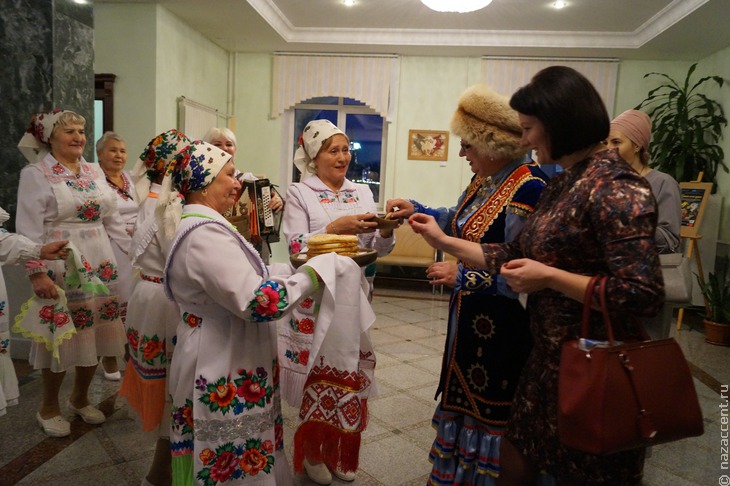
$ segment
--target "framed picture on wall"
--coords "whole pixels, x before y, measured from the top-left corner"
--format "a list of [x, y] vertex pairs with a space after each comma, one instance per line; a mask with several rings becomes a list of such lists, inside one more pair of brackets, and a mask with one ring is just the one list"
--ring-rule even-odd
[[681, 204], [681, 237], [693, 237], [698, 236], [699, 227], [702, 221], [704, 211], [712, 189], [712, 183], [690, 182], [680, 182]]
[[449, 131], [421, 130], [415, 130], [409, 130], [408, 159], [416, 160], [424, 160], [443, 161], [447, 160], [448, 154], [448, 149]]

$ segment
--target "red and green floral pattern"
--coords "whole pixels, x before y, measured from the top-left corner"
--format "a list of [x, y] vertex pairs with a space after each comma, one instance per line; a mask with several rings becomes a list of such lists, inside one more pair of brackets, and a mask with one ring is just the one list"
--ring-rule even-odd
[[309, 357], [309, 350], [303, 350], [298, 352], [290, 349], [287, 349], [284, 354], [287, 359], [296, 364], [299, 364], [305, 366], [307, 365]]
[[238, 480], [263, 474], [271, 474], [275, 459], [273, 455], [275, 445], [269, 440], [251, 438], [246, 440], [244, 444], [235, 445], [231, 441], [218, 447], [214, 451], [208, 448], [200, 452], [199, 457], [204, 467], [197, 474], [197, 478], [204, 486], [211, 486], [233, 480]]
[[139, 348], [140, 340], [140, 335], [138, 330], [130, 327], [131, 328], [127, 328], [126, 335], [130, 348], [133, 352], [137, 352]]
[[110, 300], [104, 303], [103, 303], [100, 309], [100, 318], [103, 320], [111, 321], [119, 318], [120, 314], [120, 305], [118, 301], [114, 300]]
[[295, 331], [304, 334], [313, 334], [314, 330], [315, 324], [314, 320], [308, 317], [304, 317], [300, 319], [291, 318], [289, 322], [291, 328]]
[[47, 325], [52, 334], [57, 329], [71, 322], [71, 318], [66, 312], [59, 310], [53, 305], [48, 305], [41, 308], [39, 312], [39, 316], [41, 323]]
[[66, 181], [66, 185], [70, 188], [77, 191], [82, 192], [91, 192], [96, 189], [96, 185], [93, 180], [81, 179], [70, 179]]
[[293, 255], [299, 253], [304, 245], [304, 234], [299, 233], [290, 240], [289, 249], [289, 253]]
[[100, 219], [100, 206], [98, 202], [93, 200], [90, 200], [76, 207], [77, 217], [81, 220], [87, 222], [94, 222]]
[[280, 414], [274, 419], [275, 433], [275, 450], [279, 451], [283, 450], [284, 446], [284, 439], [283, 418]]
[[139, 342], [139, 346], [135, 348], [137, 359], [149, 365], [162, 364], [167, 363], [167, 358], [165, 341], [160, 339], [157, 335], [152, 336], [143, 336], [142, 340]]
[[96, 272], [100, 280], [106, 283], [113, 281], [118, 279], [118, 274], [116, 266], [109, 260], [105, 260], [99, 264]]
[[255, 297], [250, 303], [248, 307], [251, 311], [252, 319], [258, 322], [261, 322], [279, 318], [283, 314], [283, 310], [288, 304], [286, 298], [287, 294], [285, 288], [276, 282], [271, 281], [267, 281], [254, 293]]
[[231, 376], [218, 378], [215, 382], [210, 382], [201, 375], [196, 381], [196, 389], [200, 391], [201, 395], [198, 400], [207, 406], [211, 412], [219, 412], [224, 415], [230, 412], [237, 415], [257, 407], [263, 408], [271, 402], [275, 388], [268, 383], [268, 373], [264, 367], [260, 367], [254, 370], [237, 369], [238, 378], [231, 380]]
[[185, 312], [183, 314], [183, 320], [189, 327], [194, 328], [200, 327], [202, 325], [203, 319], [191, 313]]
[[[339, 194], [339, 202], [347, 204], [350, 203], [355, 203], [359, 201], [359, 199], [356, 191], [351, 191], [341, 191]], [[321, 204], [330, 204], [338, 201], [338, 195], [331, 197], [325, 190], [317, 195], [318, 199]]]
[[191, 400], [187, 399], [182, 407], [177, 407], [173, 405], [171, 410], [172, 414], [171, 425], [172, 429], [179, 431], [182, 435], [193, 434], [193, 404]]
[[80, 307], [73, 311], [72, 312], [72, 318], [75, 326], [77, 330], [87, 329], [93, 326], [94, 322], [93, 316], [93, 312], [88, 308], [84, 307]]

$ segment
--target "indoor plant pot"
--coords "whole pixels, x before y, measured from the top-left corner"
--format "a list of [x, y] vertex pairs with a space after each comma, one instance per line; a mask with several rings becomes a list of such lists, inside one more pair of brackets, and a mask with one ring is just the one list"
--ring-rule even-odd
[[722, 345], [730, 345], [730, 257], [726, 256], [720, 259], [717, 272], [710, 272], [707, 282], [698, 281], [705, 301], [706, 317], [704, 322], [706, 339], [707, 343]]

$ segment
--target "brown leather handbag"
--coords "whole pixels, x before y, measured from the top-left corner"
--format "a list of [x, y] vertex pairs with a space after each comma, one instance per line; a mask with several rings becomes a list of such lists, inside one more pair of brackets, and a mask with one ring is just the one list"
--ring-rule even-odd
[[[561, 442], [567, 447], [595, 455], [601, 455], [673, 441], [703, 434], [703, 418], [689, 367], [677, 342], [672, 338], [653, 341], [619, 343], [615, 341], [605, 301], [606, 277], [593, 277], [586, 290], [582, 320], [581, 339], [567, 341], [563, 344], [559, 372], [558, 395], [558, 431]], [[600, 306], [609, 341], [601, 342], [591, 341], [588, 336], [593, 291], [599, 284]]]

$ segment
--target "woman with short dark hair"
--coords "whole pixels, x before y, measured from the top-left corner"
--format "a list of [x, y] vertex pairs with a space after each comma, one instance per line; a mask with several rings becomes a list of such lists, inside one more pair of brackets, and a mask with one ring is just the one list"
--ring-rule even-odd
[[[535, 484], [541, 471], [546, 471], [561, 485], [614, 484], [641, 484], [645, 449], [637, 449], [604, 456], [596, 456], [566, 448], [558, 438], [558, 377], [561, 347], [564, 342], [579, 338], [583, 296], [593, 275], [607, 276], [606, 295], [607, 307], [621, 317], [613, 320], [616, 339], [626, 341], [643, 339], [643, 334], [635, 317], [655, 314], [662, 304], [664, 295], [658, 256], [653, 242], [658, 210], [649, 186], [615, 151], [606, 151], [602, 143], [609, 131], [609, 119], [597, 93], [588, 80], [573, 69], [556, 65], [540, 71], [512, 97], [510, 104], [519, 114], [523, 146], [536, 150], [540, 163], [559, 163], [565, 170], [550, 181], [517, 239], [510, 243], [480, 244], [446, 236], [430, 216], [415, 213], [409, 221], [415, 231], [421, 234], [433, 245], [477, 267], [500, 273], [515, 292], [527, 293], [533, 346], [517, 387], [506, 431], [501, 444], [499, 484]], [[601, 315], [595, 312], [591, 319], [590, 335], [600, 340], [607, 338]]]

